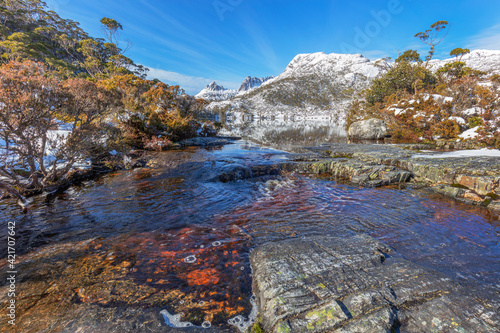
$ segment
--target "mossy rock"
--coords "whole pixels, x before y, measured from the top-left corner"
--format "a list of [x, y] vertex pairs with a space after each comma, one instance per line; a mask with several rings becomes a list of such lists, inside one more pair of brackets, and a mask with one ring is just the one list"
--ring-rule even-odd
[[500, 195], [493, 193], [487, 193], [486, 196], [491, 198], [493, 200], [498, 200], [500, 199]]
[[250, 333], [263, 333], [265, 332], [262, 327], [262, 320], [260, 319], [258, 319], [251, 328]]

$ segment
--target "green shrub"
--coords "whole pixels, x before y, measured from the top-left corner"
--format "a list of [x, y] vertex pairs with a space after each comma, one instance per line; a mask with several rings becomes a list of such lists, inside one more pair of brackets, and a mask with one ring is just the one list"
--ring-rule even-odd
[[437, 70], [438, 75], [439, 74], [444, 74], [454, 79], [458, 79], [464, 77], [468, 72], [472, 68], [467, 67], [465, 63], [466, 62], [456, 61], [455, 62], [447, 63], [442, 67]]
[[495, 74], [491, 76], [490, 79], [491, 81], [496, 83], [500, 83], [500, 75], [496, 74]]
[[483, 119], [480, 117], [472, 117], [468, 119], [468, 124], [470, 128], [474, 128], [483, 124]]
[[402, 61], [395, 64], [389, 71], [379, 78], [373, 80], [371, 88], [367, 91], [366, 100], [372, 105], [378, 102], [383, 102], [385, 98], [393, 94], [400, 92], [414, 93], [419, 90], [425, 89], [429, 89], [435, 86], [437, 81], [435, 75], [429, 70], [425, 68], [420, 64], [413, 64], [407, 61]]

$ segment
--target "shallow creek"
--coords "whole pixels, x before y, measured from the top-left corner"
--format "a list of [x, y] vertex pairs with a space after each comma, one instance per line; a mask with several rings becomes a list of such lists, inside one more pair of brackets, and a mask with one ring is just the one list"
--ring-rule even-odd
[[[213, 327], [236, 330], [233, 326], [245, 325], [253, 314], [252, 279], [248, 256], [252, 248], [261, 244], [288, 238], [315, 235], [349, 236], [358, 233], [368, 233], [395, 248], [398, 254], [421, 265], [436, 269], [464, 283], [486, 283], [500, 288], [500, 218], [483, 208], [468, 206], [423, 190], [393, 187], [368, 189], [335, 182], [326, 177], [294, 174], [248, 176], [251, 165], [274, 165], [287, 160], [287, 152], [259, 147], [247, 141], [240, 140], [233, 144], [213, 149], [192, 148], [158, 154], [154, 168], [116, 172], [69, 190], [51, 203], [45, 203], [43, 198], [35, 198], [32, 209], [26, 215], [20, 215], [18, 207], [2, 202], [0, 207], [2, 259], [6, 257], [6, 221], [16, 221], [18, 282], [17, 305], [18, 327], [25, 331], [67, 331], [79, 325], [94, 326], [96, 333], [103, 322], [128, 320], [136, 325], [188, 326]], [[242, 169], [240, 179], [222, 182], [218, 175]], [[0, 306], [3, 312], [7, 304], [4, 285], [0, 299]], [[0, 262], [1, 277], [4, 282], [7, 262]], [[2, 321], [0, 329], [8, 329]]]

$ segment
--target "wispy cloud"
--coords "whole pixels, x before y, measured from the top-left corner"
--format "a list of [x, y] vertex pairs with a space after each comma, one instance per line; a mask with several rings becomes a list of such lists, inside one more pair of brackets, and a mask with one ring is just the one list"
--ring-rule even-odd
[[375, 60], [387, 57], [390, 55], [387, 52], [379, 50], [371, 50], [369, 51], [361, 51], [361, 54], [365, 57], [370, 59], [371, 60]]
[[[168, 26], [170, 29], [161, 29], [164, 34], [170, 34], [170, 37], [179, 36], [183, 36], [183, 43], [187, 43], [200, 52], [205, 53], [214, 53], [224, 55], [236, 60], [244, 62], [246, 59], [232, 50], [229, 50], [224, 47], [205, 35], [197, 31], [190, 28], [190, 25], [182, 23], [182, 22], [170, 15], [158, 10], [155, 6], [144, 0], [139, 0], [142, 5], [150, 10], [150, 12], [143, 15], [148, 15], [150, 24], [162, 24], [156, 26]], [[184, 51], [178, 47], [174, 47], [173, 50]], [[209, 33], [210, 29], [205, 32]], [[154, 13], [154, 15], [148, 14], [150, 13]]]
[[496, 24], [498, 25], [493, 26], [482, 31], [478, 34], [472, 37], [469, 42], [468, 47], [472, 49], [481, 49], [500, 50], [500, 24]]
[[241, 26], [249, 38], [250, 44], [246, 45], [242, 44], [240, 48], [245, 51], [247, 58], [250, 57], [266, 64], [269, 69], [273, 72], [277, 72], [282, 69], [280, 65], [268, 33], [262, 25], [261, 23], [257, 23], [253, 18], [259, 17], [255, 12], [248, 10], [244, 15], [240, 14], [239, 20], [241, 21]]
[[[191, 76], [175, 72], [168, 71], [156, 68], [149, 68], [148, 78], [152, 79], [156, 78], [168, 84], [178, 85], [188, 93], [194, 95], [201, 91], [207, 85], [213, 81], [213, 79], [193, 76]], [[225, 81], [218, 81], [217, 79], [217, 84], [224, 86], [226, 88], [235, 89], [240, 86], [241, 82]]]
[[144, 38], [155, 43], [158, 46], [162, 46], [173, 52], [178, 53], [191, 58], [204, 60], [205, 56], [201, 53], [186, 44], [181, 42], [177, 42], [164, 38], [160, 35], [152, 32], [149, 30], [138, 25], [133, 24], [129, 24], [129, 28], [131, 28], [135, 33], [139, 34]]

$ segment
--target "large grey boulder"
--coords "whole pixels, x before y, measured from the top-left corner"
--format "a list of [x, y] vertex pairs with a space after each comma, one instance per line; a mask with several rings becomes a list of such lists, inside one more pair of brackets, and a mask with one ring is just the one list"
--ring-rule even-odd
[[369, 119], [352, 123], [348, 130], [348, 136], [354, 139], [365, 140], [376, 140], [383, 139], [387, 134], [387, 128], [386, 123], [382, 120], [374, 118]]
[[500, 300], [498, 289], [482, 285], [462, 286], [443, 274], [417, 265], [399, 257], [386, 245], [367, 235], [360, 235], [349, 238], [325, 237], [312, 237], [288, 240], [265, 244], [252, 251], [250, 258], [253, 270], [254, 288], [264, 330], [270, 332], [462, 332], [498, 332], [500, 328], [499, 308]]

